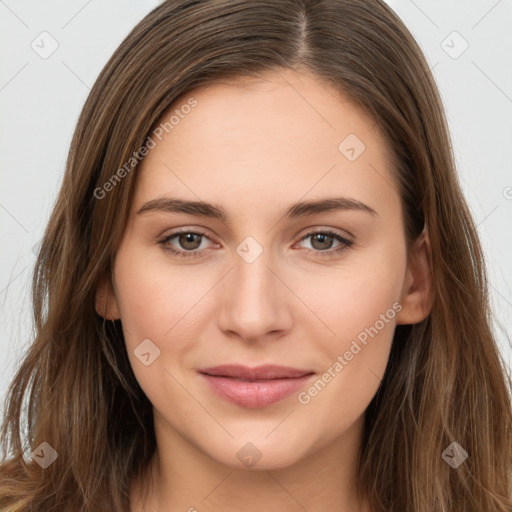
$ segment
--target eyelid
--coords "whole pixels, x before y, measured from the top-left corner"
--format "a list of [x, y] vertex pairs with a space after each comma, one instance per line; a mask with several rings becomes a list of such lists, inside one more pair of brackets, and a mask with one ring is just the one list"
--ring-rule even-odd
[[300, 240], [302, 240], [309, 235], [319, 233], [327, 233], [338, 236], [344, 238], [348, 240], [354, 240], [355, 236], [350, 232], [346, 230], [341, 230], [340, 228], [336, 228], [327, 226], [320, 226], [316, 225], [308, 227], [303, 230], [304, 235], [301, 236]]

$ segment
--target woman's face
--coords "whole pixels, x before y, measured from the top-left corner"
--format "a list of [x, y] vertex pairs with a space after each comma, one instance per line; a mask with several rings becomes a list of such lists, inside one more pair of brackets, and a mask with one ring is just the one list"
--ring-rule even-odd
[[[388, 150], [376, 124], [330, 86], [309, 75], [283, 71], [268, 74], [264, 80], [253, 79], [196, 89], [182, 98], [162, 120], [168, 126], [153, 133], [151, 148], [137, 170], [137, 183], [129, 221], [114, 263], [114, 293], [105, 304], [111, 317], [121, 317], [132, 370], [154, 408], [157, 438], [186, 444], [219, 462], [235, 467], [279, 468], [292, 464], [340, 439], [360, 431], [365, 410], [377, 391], [387, 363], [396, 323], [418, 322], [425, 316], [413, 302], [414, 271], [408, 265], [400, 198], [392, 174]], [[288, 374], [281, 369], [250, 373], [255, 367], [278, 365], [297, 370]], [[238, 365], [246, 368], [216, 368], [225, 365]]]

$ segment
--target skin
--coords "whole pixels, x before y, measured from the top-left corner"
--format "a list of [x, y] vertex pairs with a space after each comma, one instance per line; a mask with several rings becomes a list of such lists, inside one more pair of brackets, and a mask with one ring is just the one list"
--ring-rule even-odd
[[[401, 202], [391, 171], [389, 150], [374, 121], [329, 85], [307, 72], [282, 71], [193, 90], [173, 106], [173, 111], [193, 96], [199, 104], [150, 151], [138, 169], [135, 196], [125, 232], [115, 260], [112, 283], [104, 282], [98, 288], [96, 310], [108, 319], [121, 318], [129, 356], [137, 380], [153, 405], [158, 449], [146, 476], [151, 480], [150, 492], [143, 507], [139, 480], [135, 480], [131, 489], [132, 511], [216, 511], [221, 510], [313, 512], [332, 510], [351, 512], [369, 511], [368, 503], [356, 500], [355, 465], [366, 408], [376, 393], [384, 373], [396, 323], [409, 324], [423, 320], [432, 308], [428, 233], [407, 254]], [[228, 402], [213, 394], [197, 372], [197, 368], [235, 362], [246, 365], [279, 364], [313, 371], [320, 377], [367, 327], [373, 326], [397, 302], [402, 309], [349, 361], [323, 389], [306, 404], [300, 403], [296, 394], [267, 407], [252, 410]], [[147, 201], [167, 196], [214, 203], [226, 209], [227, 221], [187, 214], [158, 211], [136, 213]], [[283, 219], [283, 212], [295, 202], [339, 196], [353, 198], [375, 209], [376, 216], [361, 210], [339, 210], [296, 219]], [[194, 247], [199, 256], [186, 259], [170, 254], [158, 241], [180, 228], [207, 233]], [[350, 134], [356, 134], [367, 148], [352, 162], [337, 147]], [[264, 251], [250, 264], [235, 251], [248, 235], [254, 238]], [[150, 339], [161, 353], [148, 367], [133, 354], [143, 339]], [[341, 242], [317, 241], [307, 233], [329, 229], [355, 242], [334, 255]], [[236, 455], [250, 441], [262, 457], [249, 468]], [[186, 252], [186, 241], [175, 236], [166, 245]]]

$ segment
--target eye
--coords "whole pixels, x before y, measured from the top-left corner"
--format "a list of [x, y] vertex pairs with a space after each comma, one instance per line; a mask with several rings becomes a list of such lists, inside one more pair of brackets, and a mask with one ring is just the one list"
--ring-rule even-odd
[[[316, 256], [327, 257], [336, 255], [352, 246], [354, 242], [339, 234], [329, 229], [324, 229], [309, 233], [302, 238], [301, 241], [307, 240], [309, 237], [311, 240], [311, 245], [314, 249], [306, 249], [306, 253]], [[339, 242], [339, 246], [333, 250], [330, 250], [335, 241]]]
[[[165, 250], [170, 252], [170, 253], [179, 257], [196, 257], [200, 255], [199, 250], [204, 238], [209, 239], [209, 237], [204, 233], [198, 231], [186, 230], [180, 230], [182, 231], [175, 232], [158, 241], [158, 242]], [[171, 245], [171, 240], [176, 239], [178, 245], [178, 249]], [[179, 247], [183, 248], [185, 250], [181, 250]]]

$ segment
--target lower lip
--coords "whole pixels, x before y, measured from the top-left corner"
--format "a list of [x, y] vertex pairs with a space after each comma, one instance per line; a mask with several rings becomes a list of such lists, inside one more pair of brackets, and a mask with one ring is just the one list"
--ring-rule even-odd
[[206, 380], [213, 391], [218, 395], [228, 401], [247, 408], [261, 408], [280, 401], [297, 392], [315, 375], [309, 374], [301, 377], [254, 381], [245, 381], [234, 378], [201, 374]]

